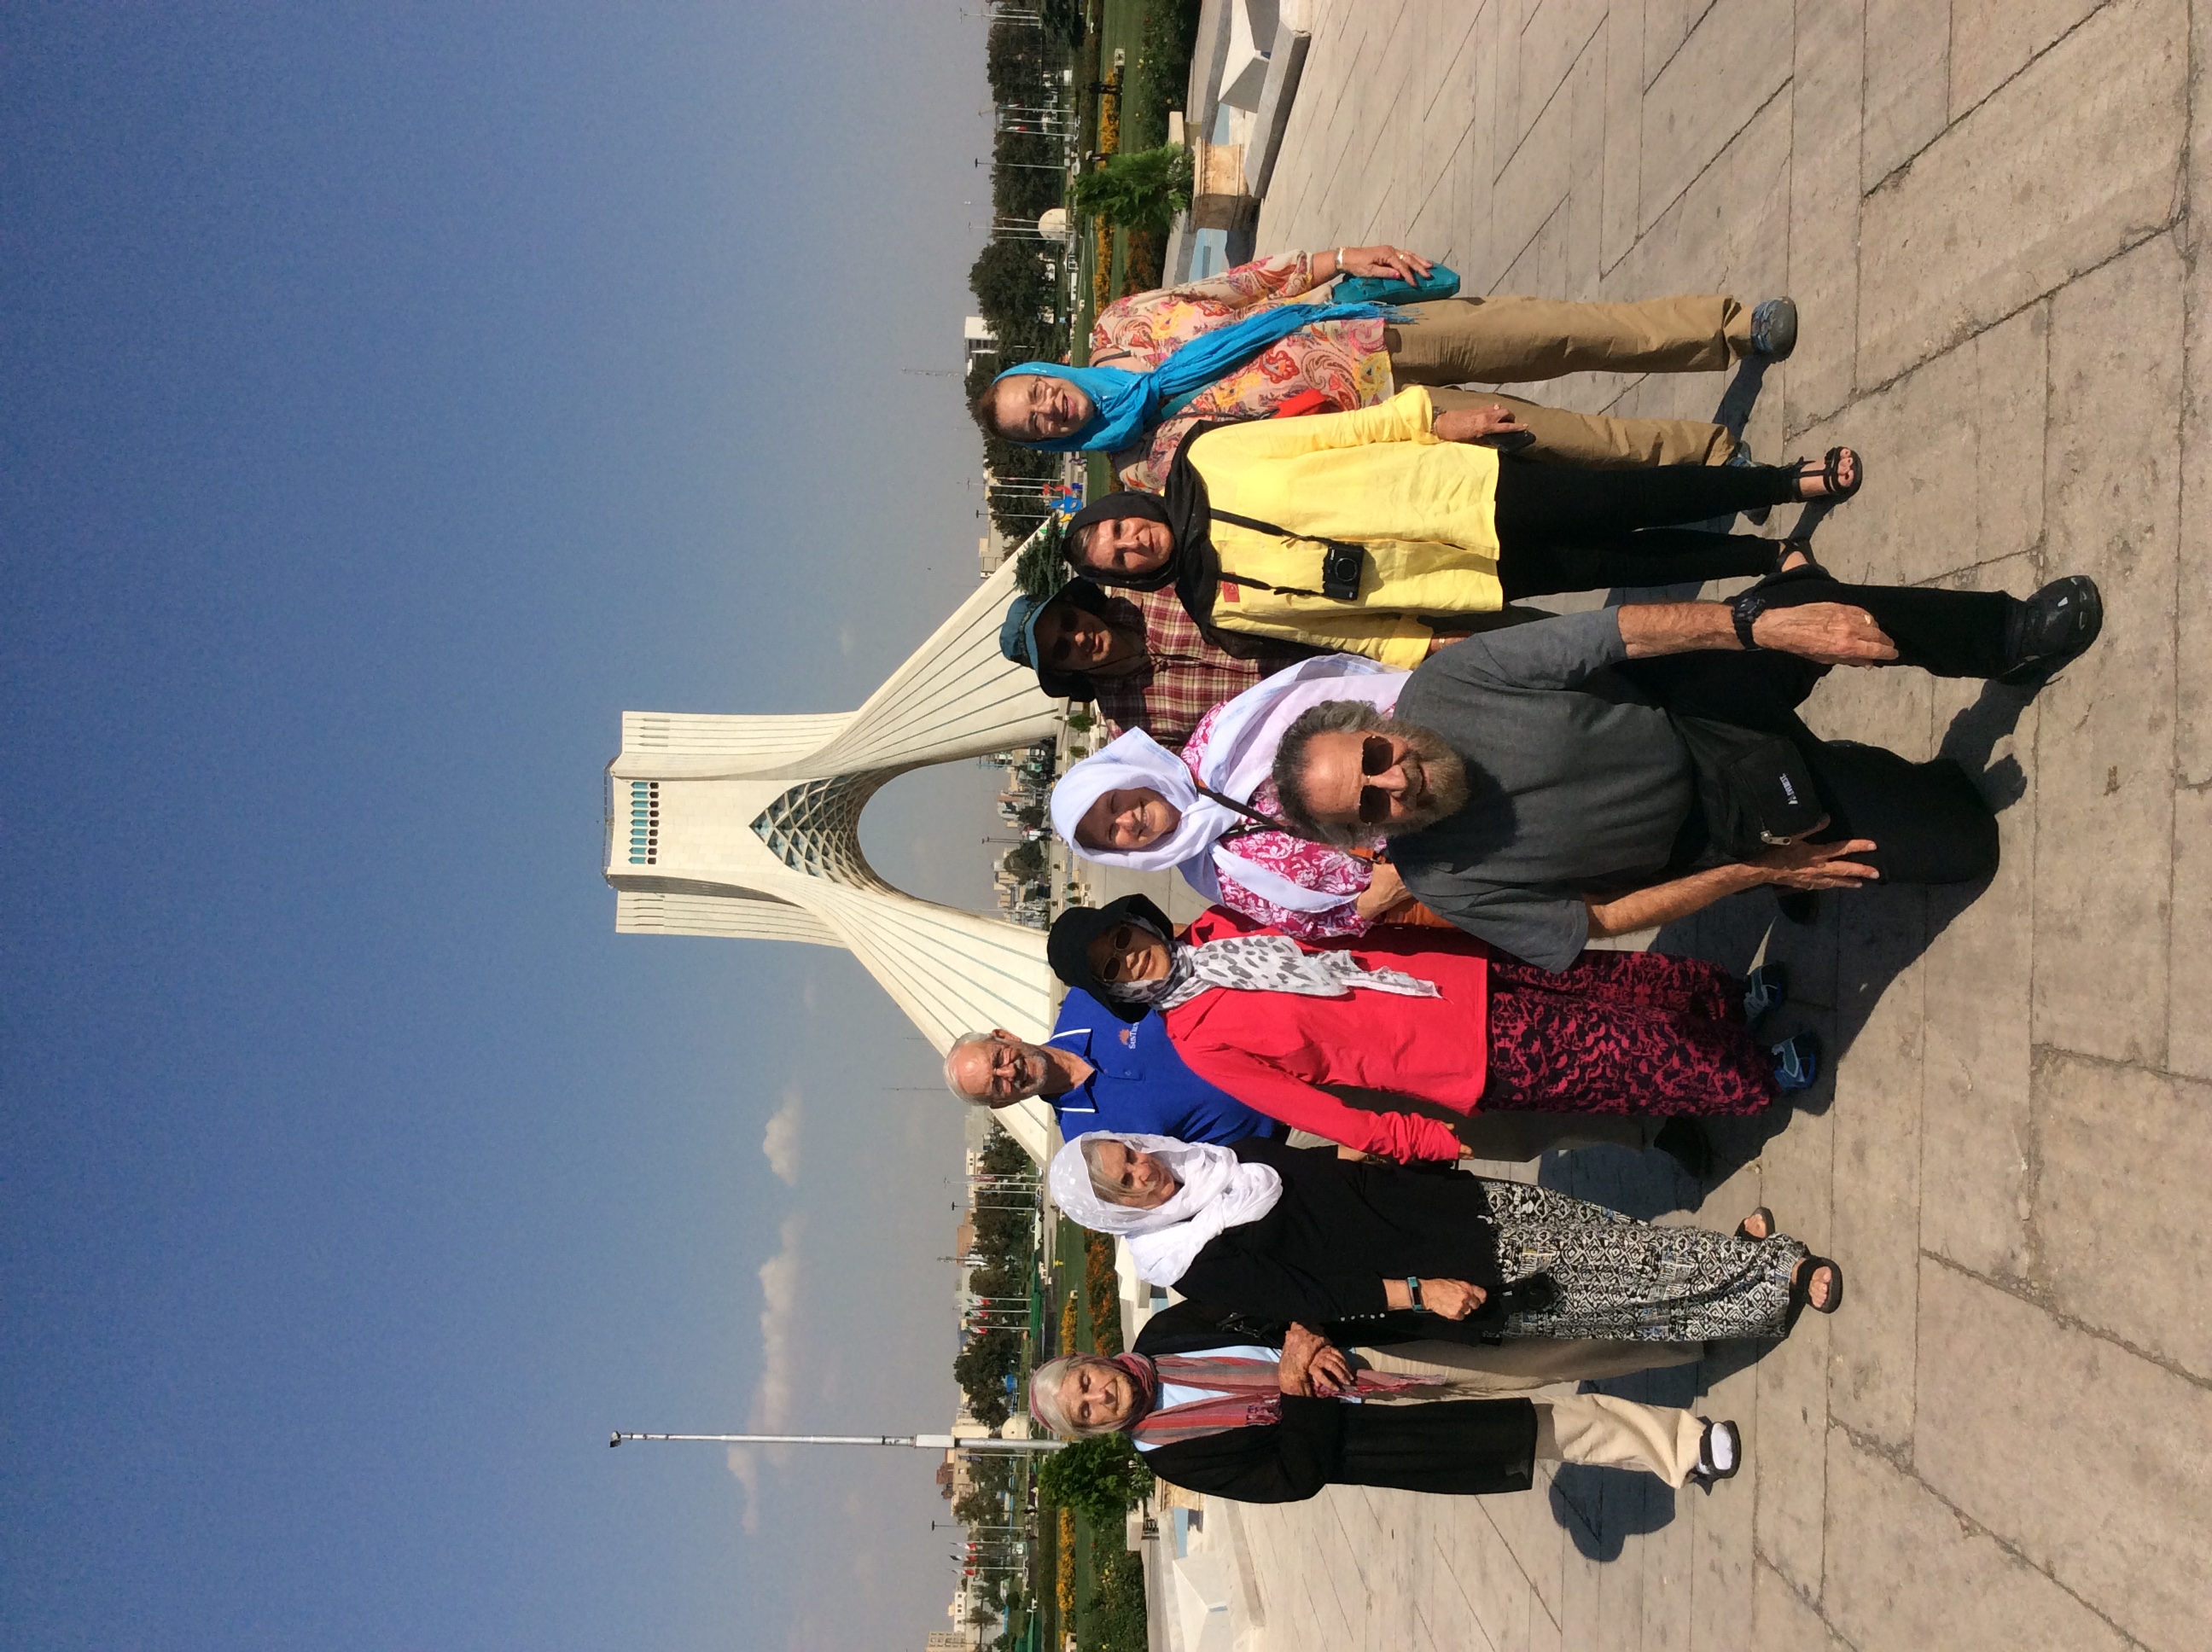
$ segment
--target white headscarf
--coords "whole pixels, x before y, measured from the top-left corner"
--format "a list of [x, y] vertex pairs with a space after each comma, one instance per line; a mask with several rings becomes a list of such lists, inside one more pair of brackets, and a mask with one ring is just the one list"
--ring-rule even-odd
[[[1054, 1201], [1062, 1212], [1087, 1229], [1127, 1238], [1139, 1278], [1163, 1286], [1175, 1285], [1205, 1244], [1224, 1229], [1257, 1220], [1273, 1208], [1281, 1196], [1282, 1179], [1271, 1166], [1242, 1163], [1227, 1147], [1146, 1134], [1090, 1133], [1066, 1142], [1051, 1162], [1049, 1183]], [[1157, 1208], [1141, 1210], [1109, 1203], [1094, 1191], [1082, 1148], [1085, 1141], [1111, 1139], [1162, 1158], [1182, 1185], [1172, 1197]]]
[[[1220, 842], [1224, 834], [1249, 819], [1200, 793], [1187, 764], [1140, 731], [1132, 730], [1070, 768], [1051, 792], [1050, 811], [1055, 830], [1084, 859], [1146, 872], [1175, 868], [1209, 902], [1220, 900], [1220, 878], [1225, 875], [1263, 900], [1292, 911], [1317, 911], [1340, 903], [1346, 897], [1306, 888], [1236, 853], [1236, 841]], [[1329, 701], [1357, 699], [1387, 713], [1394, 708], [1408, 674], [1357, 655], [1319, 656], [1266, 678], [1229, 702], [1215, 720], [1198, 762], [1198, 780], [1211, 790], [1247, 803], [1270, 774], [1277, 748], [1291, 724], [1312, 706]], [[1141, 849], [1101, 849], [1077, 843], [1075, 830], [1085, 812], [1109, 790], [1147, 787], [1177, 809], [1182, 817], [1174, 830]]]

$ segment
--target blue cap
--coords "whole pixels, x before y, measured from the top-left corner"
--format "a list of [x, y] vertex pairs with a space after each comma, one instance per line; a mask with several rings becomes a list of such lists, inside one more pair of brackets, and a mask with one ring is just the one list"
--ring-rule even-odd
[[1042, 670], [1036, 633], [1038, 618], [1057, 597], [1018, 596], [1010, 605], [1000, 630], [999, 643], [1004, 659], [1026, 665], [1034, 670]]

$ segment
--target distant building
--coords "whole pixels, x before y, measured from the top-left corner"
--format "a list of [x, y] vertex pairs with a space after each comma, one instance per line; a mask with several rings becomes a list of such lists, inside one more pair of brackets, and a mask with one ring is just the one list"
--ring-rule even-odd
[[972, 371], [977, 357], [986, 356], [996, 359], [997, 342], [994, 329], [981, 316], [963, 317], [963, 341], [966, 365]]
[[964, 1630], [929, 1631], [927, 1637], [925, 1652], [967, 1652], [978, 1645], [978, 1635], [974, 1628]]

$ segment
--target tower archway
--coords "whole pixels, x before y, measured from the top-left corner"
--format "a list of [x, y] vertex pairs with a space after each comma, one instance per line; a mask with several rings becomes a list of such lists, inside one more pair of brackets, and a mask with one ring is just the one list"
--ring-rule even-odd
[[[752, 716], [625, 711], [621, 752], [609, 766], [605, 878], [616, 890], [617, 932], [785, 941], [843, 947], [852, 952], [938, 1050], [964, 1032], [1001, 1026], [1033, 1040], [1048, 1032], [1060, 996], [1039, 931], [907, 896], [874, 872], [861, 847], [857, 826], [866, 801], [888, 781], [906, 770], [1023, 746], [1057, 733], [1062, 706], [1040, 691], [1031, 671], [1005, 660], [996, 646], [1000, 623], [1015, 592], [1011, 562], [996, 572], [854, 713]], [[999, 1109], [998, 1118], [1034, 1157], [1043, 1158], [1052, 1123], [1049, 1109], [1035, 1101]]]

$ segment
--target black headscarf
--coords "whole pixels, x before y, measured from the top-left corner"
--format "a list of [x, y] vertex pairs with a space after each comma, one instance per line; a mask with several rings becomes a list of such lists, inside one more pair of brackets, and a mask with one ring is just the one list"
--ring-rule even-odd
[[[1112, 492], [1070, 517], [1062, 543], [1062, 555], [1080, 576], [1104, 586], [1149, 591], [1173, 586], [1188, 613], [1208, 630], [1218, 580], [1218, 560], [1210, 539], [1210, 510], [1205, 484], [1188, 457], [1193, 442], [1225, 422], [1214, 421], [1197, 424], [1182, 440], [1170, 471], [1164, 493], [1159, 495], [1129, 490]], [[1110, 574], [1077, 562], [1077, 543], [1083, 531], [1100, 521], [1135, 516], [1164, 523], [1172, 536], [1170, 556], [1158, 570], [1142, 575]]]
[[1097, 979], [1090, 964], [1089, 949], [1095, 938], [1126, 921], [1139, 921], [1171, 942], [1176, 932], [1171, 920], [1152, 901], [1139, 894], [1118, 898], [1102, 908], [1071, 907], [1054, 921], [1048, 938], [1048, 959], [1056, 976], [1066, 985], [1086, 993], [1121, 1019], [1133, 1023], [1142, 1020], [1149, 1009], [1146, 1005], [1123, 1002], [1115, 997], [1113, 985]]

